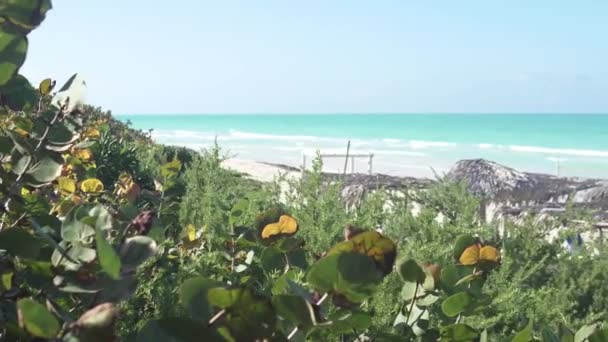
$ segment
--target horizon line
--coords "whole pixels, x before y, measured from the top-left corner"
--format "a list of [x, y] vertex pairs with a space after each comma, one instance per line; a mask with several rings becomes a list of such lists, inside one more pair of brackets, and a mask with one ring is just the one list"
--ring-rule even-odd
[[137, 116], [142, 115], [203, 115], [215, 116], [222, 115], [608, 115], [608, 112], [482, 112], [476, 111], [474, 112], [199, 112], [201, 113], [191, 112], [182, 113], [174, 112], [157, 112], [145, 113], [141, 112], [133, 113], [112, 113], [112, 115], [122, 116], [135, 115]]

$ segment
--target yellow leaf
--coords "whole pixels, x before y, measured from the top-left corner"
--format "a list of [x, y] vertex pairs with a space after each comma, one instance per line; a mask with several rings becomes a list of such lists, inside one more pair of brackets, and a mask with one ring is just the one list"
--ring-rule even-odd
[[102, 192], [104, 188], [103, 183], [99, 180], [95, 178], [90, 178], [85, 180], [80, 184], [80, 186], [81, 190], [86, 193], [97, 193]]
[[50, 94], [55, 84], [56, 83], [49, 78], [42, 80], [39, 86], [39, 90], [40, 94], [44, 96]]
[[480, 249], [479, 255], [480, 253], [480, 260], [488, 261], [492, 262], [496, 262], [500, 259], [500, 255], [499, 250], [492, 246], [485, 246]]
[[479, 261], [480, 249], [478, 245], [473, 245], [468, 247], [467, 247], [460, 256], [459, 261], [462, 265], [474, 265]]
[[188, 224], [186, 228], [187, 232], [187, 237], [188, 241], [194, 241], [196, 238], [196, 230], [193, 224]]
[[24, 187], [22, 187], [21, 190], [21, 195], [24, 196], [25, 196], [31, 193], [29, 190]]
[[394, 242], [376, 231], [366, 231], [353, 236], [348, 240], [338, 243], [328, 251], [328, 255], [346, 252], [354, 252], [367, 255], [372, 258], [384, 273], [387, 274], [391, 272], [396, 255], [396, 246]]
[[101, 137], [100, 136], [100, 131], [93, 127], [90, 127], [85, 130], [83, 135], [85, 138], [89, 138], [93, 139]]
[[60, 177], [56, 180], [58, 181], [57, 188], [62, 194], [67, 195], [72, 193], [76, 191], [76, 184], [75, 180], [72, 179], [67, 177]]
[[20, 128], [15, 128], [14, 131], [18, 134], [23, 137], [27, 137], [29, 136], [29, 132], [26, 131]]
[[74, 156], [79, 159], [86, 162], [86, 161], [90, 161], [92, 158], [92, 154], [90, 150], [88, 149], [76, 149], [74, 152]]
[[298, 228], [298, 225], [296, 221], [293, 217], [286, 215], [281, 215], [278, 222], [269, 224], [264, 227], [261, 233], [262, 239], [267, 239], [274, 236], [283, 234], [284, 235], [291, 235], [297, 232]]

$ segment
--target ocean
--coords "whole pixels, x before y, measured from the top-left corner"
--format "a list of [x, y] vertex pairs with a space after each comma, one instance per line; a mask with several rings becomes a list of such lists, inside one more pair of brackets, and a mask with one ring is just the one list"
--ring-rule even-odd
[[[577, 177], [608, 178], [608, 115], [574, 114], [284, 114], [235, 114], [199, 115], [165, 114], [139, 115], [117, 115], [118, 119], [131, 122], [133, 127], [144, 130], [152, 129], [152, 135], [159, 143], [186, 146], [197, 149], [211, 147], [215, 140], [230, 157], [300, 166], [305, 155], [308, 164], [317, 150], [325, 154], [344, 154], [349, 140], [351, 154], [373, 154], [372, 171], [395, 175], [430, 176], [447, 172], [456, 161], [463, 159], [484, 158], [521, 170]], [[325, 170], [339, 172], [344, 166], [344, 158], [327, 158], [324, 162]], [[355, 172], [367, 172], [369, 167], [367, 157], [355, 158]], [[348, 172], [352, 168], [349, 161]]]

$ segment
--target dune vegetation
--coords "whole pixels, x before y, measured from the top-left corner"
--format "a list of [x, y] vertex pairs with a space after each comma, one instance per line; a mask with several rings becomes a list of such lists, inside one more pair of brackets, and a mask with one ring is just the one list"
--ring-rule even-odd
[[[281, 180], [262, 184], [220, 167], [224, 156], [220, 147], [199, 151], [155, 144], [150, 135], [114, 119], [111, 113], [80, 103], [86, 85], [76, 74], [61, 87], [48, 78], [34, 86], [18, 72], [27, 55], [28, 33], [40, 25], [51, 6], [50, 0], [6, 0], [0, 4], [0, 341], [60, 340], [65, 341], [465, 341], [608, 341], [607, 313], [608, 309], [608, 261], [606, 247], [598, 240], [571, 252], [545, 238], [553, 222], [507, 223], [504, 235], [496, 236], [496, 226], [478, 219], [479, 199], [467, 192], [464, 184], [439, 181], [414, 196], [422, 209], [415, 215], [411, 209], [414, 198], [380, 190], [368, 195], [358, 207], [348, 209], [340, 195], [340, 181], [326, 182], [322, 176], [320, 160], [299, 179], [290, 179], [287, 193], [281, 194]], [[561, 219], [590, 219], [589, 213], [571, 209]]]

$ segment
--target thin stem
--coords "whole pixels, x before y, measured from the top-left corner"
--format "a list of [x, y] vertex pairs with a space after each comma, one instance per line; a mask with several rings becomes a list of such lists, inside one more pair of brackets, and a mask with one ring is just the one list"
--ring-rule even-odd
[[[325, 293], [315, 304], [315, 306], [319, 306], [329, 297], [329, 293]], [[289, 340], [293, 338], [297, 332], [299, 330], [297, 326], [290, 332], [291, 333], [287, 336], [287, 340]]]
[[209, 320], [208, 325], [211, 325], [220, 318], [226, 313], [226, 310], [224, 308], [217, 313]]
[[409, 322], [411, 314], [413, 310], [413, 307], [416, 301], [417, 291], [418, 293], [419, 284], [420, 283], [416, 282], [415, 293], [414, 291], [414, 296], [411, 303], [410, 308], [409, 308], [407, 317], [406, 322]]

